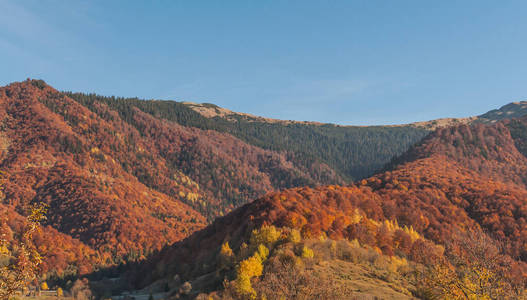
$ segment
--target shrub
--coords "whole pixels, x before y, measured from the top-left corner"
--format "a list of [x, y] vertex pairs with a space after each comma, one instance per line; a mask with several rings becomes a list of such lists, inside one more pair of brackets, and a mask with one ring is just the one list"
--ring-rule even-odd
[[259, 256], [262, 262], [266, 260], [269, 254], [269, 249], [265, 246], [261, 244], [258, 247], [256, 254]]
[[295, 243], [299, 243], [301, 240], [301, 236], [300, 232], [296, 229], [291, 229], [289, 233], [288, 232], [287, 240], [290, 242]]
[[225, 242], [221, 247], [219, 255], [220, 268], [227, 268], [231, 267], [234, 261], [234, 254], [231, 248], [230, 247], [228, 242]]
[[301, 257], [302, 256], [304, 258], [313, 258], [314, 256], [314, 251], [311, 249], [305, 246], [302, 249]]
[[256, 299], [256, 292], [252, 286], [250, 281], [250, 277], [244, 276], [238, 276], [235, 282], [235, 288], [237, 293], [250, 299]]
[[253, 230], [250, 239], [250, 244], [252, 247], [256, 247], [261, 244], [268, 246], [270, 246], [275, 243], [279, 239], [281, 235], [281, 231], [275, 227], [271, 225], [265, 225], [258, 229]]
[[228, 242], [225, 242], [221, 247], [220, 254], [224, 256], [231, 257], [233, 256], [233, 252], [231, 248], [230, 247]]
[[242, 243], [242, 244], [239, 249], [238, 253], [237, 258], [238, 261], [247, 258], [250, 254], [248, 245], [246, 243]]
[[243, 261], [239, 264], [237, 271], [238, 278], [239, 277], [245, 277], [243, 276], [250, 277], [259, 276], [261, 275], [263, 271], [263, 267], [261, 258], [257, 255], [254, 255]]

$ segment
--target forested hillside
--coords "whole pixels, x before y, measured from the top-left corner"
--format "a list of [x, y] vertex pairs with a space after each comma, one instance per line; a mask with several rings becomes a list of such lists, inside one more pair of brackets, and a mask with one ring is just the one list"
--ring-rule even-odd
[[[294, 163], [308, 169], [315, 163], [323, 163], [329, 165], [344, 180], [356, 180], [370, 175], [384, 166], [391, 158], [404, 152], [410, 146], [426, 135], [429, 131], [413, 126], [371, 126], [367, 127], [351, 126], [341, 126], [330, 124], [316, 124], [300, 122], [273, 121], [269, 122], [262, 118], [251, 117], [243, 114], [232, 114], [225, 116], [206, 117], [192, 109], [189, 105], [173, 101], [151, 100], [142, 100], [135, 98], [127, 98], [105, 97], [92, 94], [67, 93], [67, 95], [88, 107], [93, 107], [94, 103], [103, 103], [118, 112], [122, 119], [133, 123], [132, 117], [134, 113], [133, 108], [137, 108], [155, 117], [171, 121], [185, 126], [228, 133], [252, 145], [265, 149], [288, 153]], [[208, 105], [213, 109], [220, 109], [212, 105]]]
[[[53, 271], [59, 276], [91, 272], [99, 266], [118, 264], [125, 260], [143, 257], [169, 243], [179, 240], [204, 225], [206, 221], [202, 215], [180, 200], [147, 187], [118, 163], [119, 159], [130, 158], [132, 153], [139, 155], [137, 148], [146, 146], [138, 133], [126, 127], [117, 129], [77, 103], [38, 81], [27, 81], [0, 88], [0, 168], [2, 172], [2, 199], [0, 204], [3, 226], [13, 233], [9, 238], [13, 239], [23, 226], [25, 216], [33, 204], [45, 204], [48, 208], [44, 231], [36, 237], [36, 243], [40, 252], [44, 255], [43, 272]], [[189, 180], [175, 187], [177, 193], [187, 194], [200, 192]], [[122, 139], [115, 139], [119, 135], [136, 140], [134, 152], [129, 152], [131, 146]], [[136, 163], [137, 170], [148, 167], [148, 161], [141, 160]], [[185, 177], [181, 175], [176, 178], [182, 182]], [[63, 116], [53, 111], [63, 111]]]
[[[246, 143], [227, 133], [184, 126], [170, 120], [160, 118], [161, 112], [170, 112], [171, 102], [161, 102], [168, 106], [155, 107], [155, 111], [146, 109], [154, 103], [140, 100], [132, 101], [97, 101], [89, 97], [79, 102], [103, 119], [117, 128], [130, 127], [149, 143], [136, 159], [122, 157], [119, 161], [125, 170], [130, 170], [143, 184], [180, 198], [209, 217], [214, 217], [266, 193], [273, 190], [296, 186], [325, 184], [345, 181], [325, 163], [312, 159], [302, 164], [298, 163], [297, 155], [291, 152], [266, 150]], [[172, 189], [164, 186], [174, 182], [174, 174], [180, 174], [196, 184], [201, 195], [188, 194], [181, 196]], [[195, 120], [200, 117], [192, 111], [179, 111], [173, 115], [184, 120]], [[133, 148], [136, 142], [132, 139], [126, 139], [126, 144]], [[134, 165], [146, 163], [150, 165], [139, 169], [134, 168]], [[165, 164], [163, 168], [151, 167], [161, 162]], [[136, 108], [133, 103], [139, 105], [148, 112]], [[113, 138], [99, 142], [108, 144]], [[162, 181], [164, 185], [160, 185], [158, 181]]]
[[[314, 161], [307, 166], [294, 163], [294, 154], [267, 150], [250, 145], [226, 133], [183, 126], [171, 121], [160, 119], [131, 106], [129, 114], [122, 115], [104, 103], [96, 102], [86, 107], [38, 80], [30, 80], [0, 88], [0, 166], [3, 176], [1, 209], [5, 214], [4, 227], [16, 233], [33, 203], [42, 203], [48, 205], [46, 232], [38, 242], [40, 249], [45, 255], [45, 260], [55, 264], [44, 265], [44, 272], [52, 271], [59, 275], [85, 273], [100, 267], [140, 259], [167, 244], [178, 240], [203, 227], [207, 220], [230, 210], [270, 191], [295, 186], [312, 186], [344, 181], [326, 164]], [[54, 244], [50, 238], [58, 236], [65, 244]]]
[[[195, 291], [215, 292], [225, 279], [235, 285], [236, 265], [249, 258], [256, 245], [250, 242], [252, 230], [260, 230], [263, 225], [275, 225], [286, 252], [303, 253], [300, 245], [309, 245], [304, 263], [309, 263], [310, 247], [330, 261], [316, 272], [330, 274], [346, 256], [341, 253], [323, 254], [331, 244], [321, 244], [314, 240], [322, 235], [334, 241], [344, 238], [353, 244], [341, 247], [386, 262], [379, 272], [391, 272], [404, 258], [415, 269], [431, 263], [419, 259], [428, 255], [446, 262], [450, 254], [437, 253], [458, 232], [487, 230], [491, 243], [506, 241], [502, 256], [512, 261], [509, 273], [522, 277], [527, 253], [526, 205], [527, 161], [527, 120], [520, 119], [481, 122], [473, 118], [457, 126], [393, 126], [353, 127], [267, 119], [234, 113], [205, 114], [195, 111], [195, 106], [172, 101], [139, 100], [59, 92], [40, 80], [29, 80], [0, 88], [0, 109], [1, 231], [5, 240], [14, 243], [33, 204], [45, 204], [48, 208], [42, 231], [34, 236], [34, 241], [43, 258], [42, 271], [55, 282], [90, 273], [119, 275], [124, 263], [139, 262], [129, 265], [127, 288], [144, 287], [171, 278], [175, 276], [195, 284]], [[376, 284], [384, 286], [387, 292], [404, 298], [423, 291], [401, 288], [414, 284], [401, 273], [394, 274], [391, 281], [379, 273], [366, 296], [373, 296]], [[217, 254], [227, 241], [236, 257], [218, 261]], [[362, 276], [374, 271], [366, 258], [359, 272]], [[270, 257], [278, 258], [275, 245], [267, 244]], [[288, 240], [288, 234], [299, 234], [294, 243]], [[266, 288], [251, 276], [260, 292]], [[507, 278], [509, 286], [517, 286], [518, 281]], [[212, 110], [221, 110], [213, 105], [205, 105]], [[367, 178], [384, 166], [384, 171]], [[439, 128], [430, 134], [425, 128]], [[219, 215], [209, 227], [198, 232]]]
[[[186, 239], [166, 249], [129, 273], [139, 288], [154, 282], [168, 282], [175, 275], [195, 287], [194, 296], [203, 291], [216, 298], [242, 297], [246, 295], [268, 295], [279, 300], [280, 292], [268, 290], [269, 285], [276, 284], [270, 278], [285, 276], [284, 270], [275, 268], [277, 262], [289, 261], [288, 266], [300, 274], [308, 267], [311, 272], [321, 272], [320, 265], [334, 268], [317, 274], [317, 282], [342, 282], [342, 287], [361, 285], [356, 281], [343, 283], [341, 276], [351, 276], [335, 270], [335, 266], [350, 261], [360, 264], [375, 274], [387, 268], [392, 270], [377, 278], [379, 289], [388, 282], [399, 293], [424, 299], [473, 297], [477, 299], [492, 298], [520, 298], [525, 288], [527, 272], [527, 191], [525, 183], [527, 160], [524, 154], [526, 119], [504, 121], [489, 125], [480, 124], [464, 125], [437, 130], [394, 162], [389, 170], [347, 186], [329, 186], [314, 188], [294, 188], [263, 197], [236, 210]], [[374, 254], [370, 254], [369, 259], [362, 256], [360, 247], [373, 250], [396, 261], [404, 258], [407, 262], [406, 271], [397, 267], [390, 269]], [[346, 248], [347, 254], [331, 254], [332, 243], [343, 238], [356, 246]], [[235, 265], [225, 265], [226, 245], [232, 250]], [[245, 275], [247, 264], [258, 267], [260, 262], [263, 270]], [[345, 295], [367, 296], [364, 289], [349, 291]], [[317, 257], [315, 265], [307, 265], [306, 257]], [[175, 289], [168, 293], [181, 296], [181, 290]], [[292, 231], [301, 235], [298, 239], [291, 238]], [[343, 291], [335, 287], [323, 293]], [[262, 231], [274, 239], [261, 238]], [[361, 271], [355, 271], [354, 278], [361, 278]], [[269, 252], [258, 246], [259, 241]], [[140, 272], [141, 277], [135, 277], [134, 272]], [[328, 241], [320, 244], [320, 239]], [[399, 289], [400, 284], [407, 289]]]

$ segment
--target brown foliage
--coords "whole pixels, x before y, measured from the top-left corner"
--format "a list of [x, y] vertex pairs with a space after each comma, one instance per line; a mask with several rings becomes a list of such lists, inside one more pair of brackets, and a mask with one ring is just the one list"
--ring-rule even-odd
[[303, 266], [296, 266], [285, 260], [276, 259], [268, 264], [265, 275], [260, 280], [255, 288], [260, 295], [265, 295], [268, 300], [289, 299], [346, 299], [352, 292], [345, 289], [345, 286], [337, 284], [335, 280], [325, 275], [315, 276], [312, 271]]
[[515, 262], [509, 257], [502, 254], [502, 245], [489, 237], [481, 231], [457, 232], [448, 243], [447, 250], [448, 262], [439, 262], [428, 266], [419, 273], [417, 284], [420, 294], [451, 299], [518, 299], [523, 292], [525, 281], [519, 278], [515, 278]]

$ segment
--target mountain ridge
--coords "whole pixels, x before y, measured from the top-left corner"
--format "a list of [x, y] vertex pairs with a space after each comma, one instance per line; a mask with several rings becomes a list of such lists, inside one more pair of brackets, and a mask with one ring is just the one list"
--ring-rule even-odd
[[495, 122], [499, 120], [513, 118], [519, 118], [527, 115], [527, 101], [518, 101], [509, 103], [497, 109], [493, 109], [485, 113], [480, 115], [458, 118], [441, 118], [425, 121], [421, 121], [408, 123], [387, 125], [345, 125], [312, 121], [283, 120], [259, 116], [251, 114], [232, 111], [228, 109], [209, 103], [199, 103], [183, 101], [181, 103], [188, 106], [205, 117], [210, 118], [220, 117], [235, 122], [239, 116], [248, 120], [273, 123], [291, 124], [326, 125], [332, 125], [342, 127], [388, 127], [413, 126], [433, 131], [438, 128], [452, 126], [462, 124], [470, 124], [476, 122], [482, 122], [484, 123]]

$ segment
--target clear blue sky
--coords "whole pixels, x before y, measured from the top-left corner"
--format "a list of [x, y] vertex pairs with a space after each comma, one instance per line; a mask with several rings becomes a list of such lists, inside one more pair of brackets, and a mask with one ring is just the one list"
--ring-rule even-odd
[[527, 1], [198, 1], [88, 1], [0, 0], [0, 86], [29, 77], [43, 79], [58, 89], [113, 95], [214, 103], [232, 110], [283, 119], [308, 120], [357, 125], [403, 123], [445, 117], [461, 117], [479, 114], [509, 102], [527, 99]]

